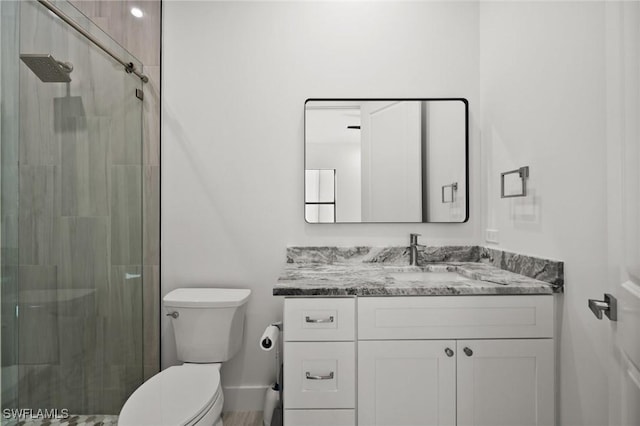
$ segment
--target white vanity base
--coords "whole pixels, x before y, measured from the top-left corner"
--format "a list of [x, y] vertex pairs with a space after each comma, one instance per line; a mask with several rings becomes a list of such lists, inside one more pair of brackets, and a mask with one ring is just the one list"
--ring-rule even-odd
[[513, 295], [509, 296], [440, 296], [309, 298], [291, 297], [284, 300], [284, 390], [285, 426], [326, 426], [513, 425], [549, 426], [554, 424], [554, 398], [553, 296], [549, 295]]

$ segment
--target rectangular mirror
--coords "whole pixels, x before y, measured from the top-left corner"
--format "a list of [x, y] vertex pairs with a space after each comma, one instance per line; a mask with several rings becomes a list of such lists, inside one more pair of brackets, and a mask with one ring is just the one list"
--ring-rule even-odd
[[457, 223], [466, 222], [468, 218], [468, 101], [462, 98], [441, 99], [308, 99], [305, 103], [305, 220], [309, 223], [398, 223], [402, 222]]

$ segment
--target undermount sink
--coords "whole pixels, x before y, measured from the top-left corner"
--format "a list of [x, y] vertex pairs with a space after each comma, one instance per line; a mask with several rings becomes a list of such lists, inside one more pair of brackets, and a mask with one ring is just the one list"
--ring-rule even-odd
[[462, 281], [466, 281], [469, 279], [456, 272], [450, 271], [428, 271], [422, 272], [408, 271], [406, 272], [401, 272], [389, 273], [389, 276], [398, 281], [407, 281], [430, 282], [443, 282]]

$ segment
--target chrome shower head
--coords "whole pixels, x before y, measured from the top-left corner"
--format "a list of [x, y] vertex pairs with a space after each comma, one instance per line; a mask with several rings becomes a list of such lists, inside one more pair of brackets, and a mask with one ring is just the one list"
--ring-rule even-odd
[[71, 80], [69, 75], [73, 69], [73, 66], [69, 63], [58, 61], [49, 54], [20, 54], [21, 60], [44, 82], [70, 82]]

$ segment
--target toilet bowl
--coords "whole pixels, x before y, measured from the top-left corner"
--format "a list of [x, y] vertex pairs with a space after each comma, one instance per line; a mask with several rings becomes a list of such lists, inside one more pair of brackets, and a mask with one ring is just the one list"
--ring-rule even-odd
[[241, 347], [244, 331], [244, 318], [250, 290], [244, 289], [184, 288], [169, 292], [162, 301], [174, 327], [178, 359], [185, 364], [167, 368], [144, 383], [131, 395], [122, 408], [118, 421], [118, 426], [224, 426], [221, 418], [224, 399], [220, 378], [221, 363], [233, 357]]
[[224, 400], [221, 387], [219, 370], [221, 364], [182, 364], [184, 365], [170, 367], [150, 379], [137, 389], [126, 402], [121, 411], [118, 421], [118, 426], [172, 426], [183, 425], [222, 426], [220, 419]]

